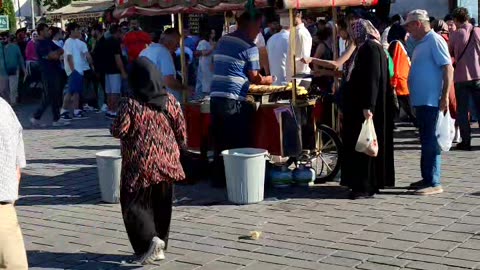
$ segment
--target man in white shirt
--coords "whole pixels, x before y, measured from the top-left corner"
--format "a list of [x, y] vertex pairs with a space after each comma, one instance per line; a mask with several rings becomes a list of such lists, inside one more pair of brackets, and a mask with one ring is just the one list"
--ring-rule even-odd
[[[294, 24], [296, 28], [295, 49], [295, 54], [296, 74], [310, 74], [311, 70], [308, 64], [303, 63], [300, 59], [312, 57], [311, 56], [312, 42], [312, 38], [309, 31], [305, 26], [302, 20], [302, 12], [298, 11], [295, 17]], [[290, 62], [290, 58], [288, 58], [287, 65], [287, 80], [290, 80], [293, 75], [293, 66]], [[302, 82], [297, 81], [298, 84]]]
[[14, 204], [18, 197], [19, 182], [21, 174], [20, 169], [25, 167], [26, 165], [22, 132], [22, 128], [13, 110], [10, 106], [4, 99], [0, 98], [0, 114], [2, 117], [0, 123], [0, 215], [1, 219], [0, 224], [0, 269], [13, 269], [24, 270], [28, 269], [28, 265], [22, 233], [18, 221]]
[[267, 48], [270, 71], [271, 75], [277, 78], [273, 85], [279, 86], [288, 84], [286, 73], [286, 65], [288, 56], [290, 31], [289, 30], [289, 21], [288, 14], [280, 16], [280, 25], [282, 26], [282, 30], [278, 33], [271, 36], [267, 43]]
[[85, 67], [85, 58], [91, 66], [93, 62], [86, 45], [81, 39], [81, 30], [78, 24], [72, 23], [68, 25], [67, 30], [70, 34], [70, 36], [66, 41], [64, 45], [64, 64], [66, 73], [68, 77], [68, 91], [65, 95], [61, 112], [61, 118], [65, 120], [70, 120], [69, 109], [73, 109], [73, 119], [84, 119], [88, 118], [80, 108], [80, 95], [82, 94], [84, 87], [84, 78], [83, 78]]
[[189, 87], [182, 84], [175, 78], [176, 70], [172, 56], [178, 48], [180, 40], [180, 36], [177, 30], [170, 28], [161, 33], [155, 33], [152, 44], [140, 53], [140, 57], [146, 57], [156, 66], [162, 76], [164, 84], [166, 85], [168, 92], [175, 96], [178, 102], [183, 102], [183, 97], [182, 95], [184, 91], [190, 91]]

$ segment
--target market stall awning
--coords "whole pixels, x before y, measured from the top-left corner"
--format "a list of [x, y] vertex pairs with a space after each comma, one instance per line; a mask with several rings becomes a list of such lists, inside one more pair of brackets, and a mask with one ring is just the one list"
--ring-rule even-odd
[[[114, 17], [119, 18], [137, 15], [152, 16], [182, 13], [216, 13], [231, 10], [243, 10], [245, 7], [246, 0], [116, 0], [116, 8], [113, 14]], [[266, 7], [273, 2], [282, 2], [284, 8], [287, 9], [293, 8], [300, 9], [339, 6], [347, 6], [376, 5], [379, 0], [278, 0], [274, 1], [264, 0], [255, 0], [255, 6], [259, 8]]]
[[90, 18], [94, 18], [103, 16], [104, 11], [114, 7], [116, 3], [112, 0], [90, 0], [88, 1], [75, 1], [68, 5], [59, 9], [47, 13], [47, 16], [54, 19], [67, 19]]
[[[202, 14], [223, 12], [230, 10], [241, 10], [245, 8], [246, 0], [116, 0], [116, 8], [113, 14], [116, 18], [126, 17], [135, 15], [152, 16], [182, 13], [188, 13], [186, 14], [197, 13]], [[268, 6], [268, 0], [255, 0], [255, 6], [260, 8]]]

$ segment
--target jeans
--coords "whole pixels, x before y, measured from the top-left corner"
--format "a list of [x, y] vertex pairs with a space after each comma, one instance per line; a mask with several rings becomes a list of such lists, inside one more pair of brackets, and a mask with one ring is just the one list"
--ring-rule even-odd
[[58, 79], [62, 77], [62, 70], [51, 72], [42, 72], [42, 82], [43, 86], [42, 101], [40, 106], [34, 114], [34, 119], [40, 120], [43, 114], [48, 107], [51, 106], [53, 118], [53, 121], [56, 122], [60, 119], [60, 109], [62, 105], [63, 92], [64, 84], [64, 80]]
[[421, 173], [424, 183], [428, 186], [435, 187], [441, 185], [440, 181], [441, 169], [441, 150], [437, 142], [437, 139], [435, 134], [439, 111], [438, 107], [424, 106], [415, 106], [416, 112], [417, 122], [420, 134], [421, 148]]
[[225, 176], [225, 170], [221, 153], [224, 150], [239, 148], [252, 147], [252, 130], [251, 132], [254, 109], [253, 105], [246, 102], [226, 98], [212, 97], [211, 100], [210, 105], [212, 120], [212, 127], [214, 146], [214, 158], [212, 184], [217, 187], [224, 187], [226, 183]]
[[470, 145], [471, 141], [471, 133], [470, 122], [468, 116], [470, 105], [470, 100], [472, 99], [476, 110], [475, 111], [477, 118], [480, 118], [480, 113], [478, 108], [480, 108], [480, 80], [476, 80], [478, 81], [473, 81], [457, 83], [455, 84], [457, 104], [458, 104], [458, 114], [456, 119], [460, 129], [460, 134], [464, 143]]

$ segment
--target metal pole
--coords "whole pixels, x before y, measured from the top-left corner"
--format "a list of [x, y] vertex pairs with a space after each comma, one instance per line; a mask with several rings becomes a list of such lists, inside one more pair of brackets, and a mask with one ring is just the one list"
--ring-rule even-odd
[[[183, 27], [183, 17], [181, 13], [179, 13], [178, 16], [178, 25], [180, 37], [180, 58], [181, 64], [182, 82], [185, 86], [187, 83], [187, 71], [185, 57], [185, 49]], [[187, 99], [187, 93], [183, 91], [183, 102], [186, 103]]]
[[173, 29], [175, 26], [175, 19], [174, 14], [171, 14], [171, 25]]
[[32, 29], [34, 30], [36, 29], [35, 14], [35, 8], [34, 1], [36, 0], [31, 0], [31, 11], [32, 25]]
[[[296, 75], [296, 44], [296, 29], [294, 25], [294, 19], [295, 21], [294, 13], [294, 9], [289, 9], [290, 25], [290, 53], [289, 57], [291, 60], [291, 65], [293, 73], [292, 76]], [[292, 96], [292, 103], [295, 107], [296, 104], [297, 96], [297, 88], [296, 81], [297, 80], [293, 79]]]
[[[339, 55], [338, 48], [338, 44], [339, 40], [337, 37], [337, 22], [338, 18], [337, 9], [334, 5], [332, 8], [332, 17], [334, 26], [333, 29], [333, 34], [334, 40], [333, 44], [334, 60], [337, 60]], [[334, 103], [332, 103], [332, 128], [337, 131], [337, 121], [335, 120], [339, 119], [336, 116], [336, 107]], [[334, 90], [333, 88], [334, 93], [338, 90], [339, 86], [339, 80], [335, 75], [334, 77]]]

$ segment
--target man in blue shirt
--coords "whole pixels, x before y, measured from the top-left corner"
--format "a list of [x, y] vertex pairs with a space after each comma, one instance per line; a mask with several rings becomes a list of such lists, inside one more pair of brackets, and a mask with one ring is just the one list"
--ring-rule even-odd
[[170, 28], [161, 33], [155, 33], [152, 44], [141, 52], [140, 55], [149, 59], [157, 68], [162, 75], [163, 81], [167, 88], [167, 90], [170, 94], [174, 95], [178, 102], [182, 102], [183, 100], [182, 93], [191, 91], [189, 87], [181, 84], [175, 77], [176, 71], [172, 55], [174, 54], [179, 45], [180, 37], [179, 33], [174, 28]]
[[38, 109], [30, 120], [33, 126], [38, 126], [41, 118], [48, 106], [51, 106], [53, 117], [53, 126], [59, 127], [71, 124], [68, 121], [60, 119], [60, 109], [62, 105], [62, 101], [64, 84], [61, 79], [65, 73], [61, 66], [60, 58], [64, 53], [63, 49], [57, 46], [50, 38], [49, 27], [44, 23], [40, 23], [37, 27], [38, 39], [36, 43], [36, 50], [39, 60], [43, 89], [42, 102], [40, 108]]
[[214, 139], [214, 166], [213, 187], [224, 187], [226, 183], [223, 162], [220, 155], [223, 150], [251, 146], [251, 134], [250, 130], [254, 109], [253, 105], [246, 102], [246, 97], [251, 83], [262, 85], [270, 85], [275, 80], [270, 76], [264, 77], [260, 75], [259, 50], [254, 44], [254, 40], [260, 31], [262, 15], [257, 12], [251, 13], [247, 10], [237, 18], [238, 27], [236, 31], [221, 38], [214, 53], [214, 73], [211, 85], [211, 101], [210, 106], [212, 118], [212, 127]]
[[421, 143], [421, 174], [423, 179], [411, 185], [412, 188], [418, 188], [416, 193], [420, 195], [428, 195], [442, 193], [443, 191], [440, 181], [441, 167], [441, 151], [435, 134], [439, 111], [446, 112], [448, 109], [449, 100], [448, 95], [453, 83], [453, 69], [447, 44], [442, 37], [434, 32], [430, 27], [429, 18], [428, 13], [424, 10], [415, 10], [410, 12], [404, 25], [415, 42], [415, 47], [412, 53], [412, 59], [409, 81], [410, 96], [416, 111]]

